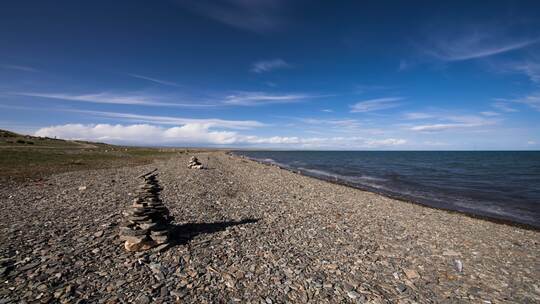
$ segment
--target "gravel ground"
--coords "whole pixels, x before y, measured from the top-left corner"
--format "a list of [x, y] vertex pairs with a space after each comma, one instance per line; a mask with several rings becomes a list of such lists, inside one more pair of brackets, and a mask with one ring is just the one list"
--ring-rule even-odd
[[[0, 303], [60, 302], [137, 303], [283, 303], [287, 302], [338, 303], [503, 303], [540, 303], [540, 236], [538, 232], [490, 222], [398, 201], [375, 194], [325, 182], [269, 166], [216, 152], [197, 155], [202, 162], [210, 165], [208, 170], [187, 170], [188, 155], [144, 166], [64, 173], [39, 182], [0, 186]], [[174, 217], [173, 244], [169, 249], [135, 254], [126, 252], [118, 236], [118, 227], [139, 181], [134, 177], [154, 167], [160, 170], [159, 180], [163, 187], [162, 198]]]

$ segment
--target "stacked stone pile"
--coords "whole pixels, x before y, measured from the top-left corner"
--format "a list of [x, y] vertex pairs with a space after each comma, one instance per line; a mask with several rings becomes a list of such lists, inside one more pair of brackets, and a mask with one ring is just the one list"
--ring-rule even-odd
[[188, 168], [193, 169], [203, 169], [203, 166], [195, 156], [192, 156], [188, 164]]
[[172, 219], [168, 210], [160, 198], [160, 192], [163, 188], [158, 184], [156, 169], [140, 176], [144, 181], [138, 188], [136, 192], [136, 196], [129, 210], [124, 213], [125, 217], [125, 221], [120, 228], [120, 238], [125, 241], [125, 248], [129, 251], [143, 251], [159, 245], [166, 245], [169, 241], [169, 233], [170, 223]]

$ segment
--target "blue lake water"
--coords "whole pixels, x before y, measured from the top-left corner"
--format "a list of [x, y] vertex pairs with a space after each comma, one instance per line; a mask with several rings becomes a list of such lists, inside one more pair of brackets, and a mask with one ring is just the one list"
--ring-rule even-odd
[[540, 151], [480, 151], [476, 152], [454, 151], [384, 151], [360, 151], [356, 152], [338, 151], [240, 151], [236, 153], [262, 162], [271, 163], [315, 177], [340, 182], [363, 189], [369, 190], [431, 206], [512, 221], [540, 227]]

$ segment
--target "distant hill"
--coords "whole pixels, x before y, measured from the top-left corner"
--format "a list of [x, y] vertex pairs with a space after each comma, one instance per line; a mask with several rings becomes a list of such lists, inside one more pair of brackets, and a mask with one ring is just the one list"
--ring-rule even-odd
[[201, 152], [201, 149], [139, 147], [119, 146], [95, 142], [60, 139], [19, 134], [8, 130], [0, 130], [0, 187], [6, 185], [6, 181], [18, 181], [43, 178], [51, 174], [71, 171], [132, 166], [148, 164], [158, 159], [174, 157], [180, 154]]
[[22, 147], [26, 146], [60, 148], [96, 148], [115, 147], [109, 144], [85, 141], [72, 140], [68, 140], [46, 137], [41, 137], [28, 135], [24, 135], [20, 134], [7, 130], [0, 129], [0, 147]]

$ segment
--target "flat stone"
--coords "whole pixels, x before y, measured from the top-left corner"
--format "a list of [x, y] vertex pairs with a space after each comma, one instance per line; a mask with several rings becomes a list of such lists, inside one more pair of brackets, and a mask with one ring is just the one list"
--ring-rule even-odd
[[153, 251], [157, 252], [161, 252], [164, 251], [170, 247], [170, 244], [168, 243], [165, 243], [161, 244], [154, 248]]
[[359, 293], [353, 290], [347, 292], [347, 296], [352, 299], [355, 299], [361, 296]]
[[164, 230], [151, 230], [150, 232], [151, 236], [161, 236], [168, 235], [169, 231], [166, 229], [162, 229]]
[[149, 208], [146, 208], [142, 209], [135, 209], [129, 210], [126, 212], [129, 216], [136, 217], [149, 216], [156, 212], [156, 211]]
[[401, 284], [399, 284], [396, 286], [396, 290], [401, 293], [405, 292], [407, 290], [407, 286], [403, 284], [399, 283]]
[[143, 295], [139, 297], [137, 301], [137, 304], [149, 304], [151, 301], [149, 297], [145, 295]]
[[127, 218], [131, 221], [144, 221], [150, 219], [150, 217], [148, 216], [130, 216]]
[[161, 223], [151, 222], [147, 223], [143, 223], [139, 224], [139, 226], [141, 229], [158, 230], [159, 230], [162, 225]]
[[156, 235], [152, 235], [151, 237], [155, 242], [159, 244], [166, 243], [168, 240], [169, 239], [167, 235], [160, 236]]
[[416, 270], [412, 269], [405, 269], [403, 270], [408, 279], [412, 280], [420, 278], [420, 276]]
[[463, 271], [463, 264], [461, 260], [454, 260], [454, 266], [457, 272], [460, 273]]
[[145, 251], [150, 249], [155, 246], [157, 246], [155, 242], [151, 240], [143, 240], [145, 241], [137, 242], [132, 242], [126, 241], [124, 245], [125, 249], [128, 251], [136, 252], [137, 251]]
[[133, 235], [120, 235], [120, 239], [131, 243], [139, 243], [148, 240], [147, 236], [145, 235], [131, 236]]
[[143, 236], [148, 234], [150, 230], [146, 229], [136, 229], [126, 228], [122, 227], [121, 229], [120, 227], [120, 234], [126, 236]]

